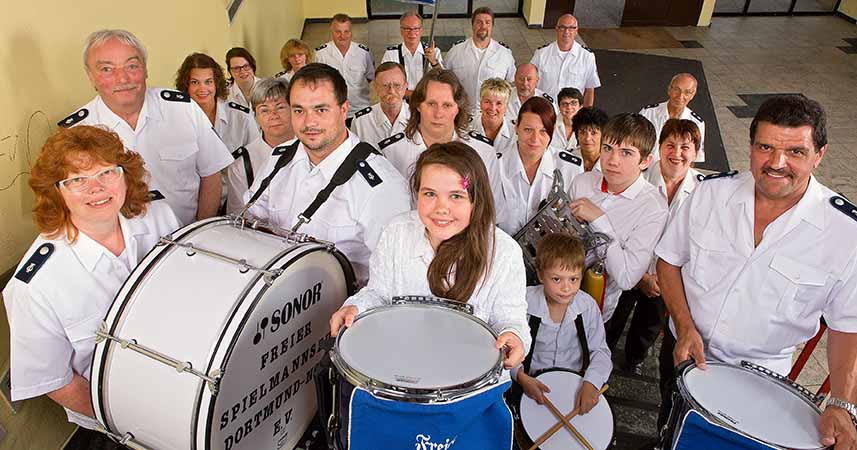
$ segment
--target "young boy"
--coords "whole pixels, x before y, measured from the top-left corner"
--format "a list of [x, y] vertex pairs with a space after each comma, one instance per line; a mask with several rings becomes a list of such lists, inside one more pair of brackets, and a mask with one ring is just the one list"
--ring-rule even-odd
[[613, 240], [606, 248], [605, 269], [606, 284], [604, 293], [602, 314], [605, 322], [609, 321], [616, 307], [621, 291], [633, 288], [647, 271], [653, 255], [653, 250], [665, 226], [668, 214], [667, 202], [641, 174], [651, 163], [651, 152], [655, 142], [655, 131], [653, 125], [641, 115], [625, 113], [612, 117], [604, 127], [600, 160], [601, 172], [586, 172], [574, 178], [570, 186], [569, 195], [573, 200], [570, 205], [571, 212], [577, 219], [588, 222], [593, 231], [605, 233]]
[[573, 370], [580, 373], [584, 381], [577, 395], [575, 406], [583, 414], [589, 412], [598, 402], [600, 389], [607, 380], [612, 370], [611, 353], [606, 344], [604, 326], [599, 309], [594, 299], [580, 288], [586, 253], [580, 240], [568, 233], [555, 233], [546, 236], [537, 244], [536, 267], [541, 285], [527, 287], [527, 297], [529, 322], [532, 339], [532, 346], [522, 365], [512, 371], [513, 377], [529, 397], [542, 405], [544, 393], [551, 390], [534, 377], [539, 371], [556, 367]]

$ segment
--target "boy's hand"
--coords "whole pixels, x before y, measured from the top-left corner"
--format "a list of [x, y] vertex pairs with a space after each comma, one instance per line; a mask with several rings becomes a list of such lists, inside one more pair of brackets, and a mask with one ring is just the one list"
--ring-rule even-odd
[[522, 370], [518, 372], [517, 381], [521, 386], [527, 396], [534, 400], [537, 404], [541, 405], [545, 403], [544, 394], [550, 392], [550, 388], [537, 379], [528, 375]]
[[571, 202], [569, 206], [570, 206], [571, 211], [576, 218], [587, 222], [591, 222], [604, 215], [604, 211], [602, 210], [587, 198], [580, 198]]
[[600, 394], [598, 389], [593, 384], [588, 381], [584, 381], [578, 391], [575, 404], [575, 409], [579, 410], [579, 414], [585, 414], [592, 410], [599, 401]]

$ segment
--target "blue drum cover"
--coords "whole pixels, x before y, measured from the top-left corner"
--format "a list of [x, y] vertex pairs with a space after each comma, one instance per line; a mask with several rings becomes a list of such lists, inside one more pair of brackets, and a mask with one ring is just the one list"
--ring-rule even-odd
[[511, 385], [511, 381], [507, 381], [472, 396], [448, 402], [431, 404], [394, 401], [377, 398], [362, 388], [354, 388], [350, 401], [349, 450], [407, 449], [426, 450], [511, 450], [513, 439], [513, 417], [502, 397]]
[[734, 431], [709, 421], [695, 410], [690, 410], [686, 414], [678, 431], [678, 438], [673, 446], [673, 450], [777, 450], [777, 448], [763, 443], [740, 434]]

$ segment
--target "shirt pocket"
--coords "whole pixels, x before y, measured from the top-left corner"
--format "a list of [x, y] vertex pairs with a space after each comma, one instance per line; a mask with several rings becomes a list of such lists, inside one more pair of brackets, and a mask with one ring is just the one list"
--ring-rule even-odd
[[829, 274], [824, 271], [784, 255], [775, 255], [769, 266], [775, 273], [771, 274], [770, 283], [775, 295], [779, 297], [777, 312], [790, 320], [799, 319], [808, 305], [815, 299], [824, 298], [824, 287]]
[[196, 170], [196, 156], [198, 148], [195, 142], [188, 142], [187, 144], [181, 145], [175, 145], [162, 147], [160, 151], [160, 159], [166, 170], [170, 179], [169, 182], [180, 190], [194, 190], [198, 185], [198, 181], [199, 177]]
[[735, 252], [728, 240], [721, 236], [711, 233], [701, 231], [696, 233], [691, 232], [690, 241], [690, 252], [689, 269], [695, 282], [704, 289], [709, 290], [718, 282], [723, 280], [729, 269], [743, 266], [738, 260], [730, 261], [735, 256]]
[[[312, 221], [317, 223], [319, 233], [324, 233], [322, 239], [334, 242], [338, 244], [343, 242], [354, 241], [362, 241], [359, 223], [346, 216], [336, 216], [332, 217], [327, 216], [313, 217]], [[347, 211], [345, 206], [336, 205], [334, 209], [338, 210]]]

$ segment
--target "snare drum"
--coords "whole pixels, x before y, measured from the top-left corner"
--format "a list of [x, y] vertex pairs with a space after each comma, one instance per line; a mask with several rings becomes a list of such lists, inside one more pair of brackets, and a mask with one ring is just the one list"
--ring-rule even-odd
[[486, 323], [472, 315], [465, 304], [426, 297], [394, 298], [393, 304], [368, 310], [357, 316], [352, 326], [340, 331], [330, 357], [339, 374], [334, 397], [339, 403], [330, 422], [339, 428], [336, 445], [339, 449], [364, 450], [415, 448], [448, 449], [455, 443], [454, 450], [510, 449], [512, 440], [512, 416], [502, 397], [511, 382], [501, 379], [503, 355], [495, 346], [497, 335]]
[[138, 265], [117, 295], [98, 334], [92, 367], [92, 400], [97, 420], [108, 427], [105, 431], [134, 448], [171, 449], [223, 449], [228, 450], [293, 448], [313, 417], [316, 407], [312, 368], [323, 354], [318, 344], [329, 332], [328, 319], [354, 289], [354, 274], [346, 258], [332, 246], [298, 234], [283, 236], [248, 228], [232, 218], [214, 218], [191, 224], [164, 238]]
[[673, 395], [673, 408], [667, 425], [662, 434], [662, 448], [713, 448], [724, 449], [767, 448], [805, 450], [826, 448], [820, 443], [821, 437], [818, 428], [821, 412], [814, 402], [816, 398], [809, 391], [784, 377], [765, 368], [745, 361], [739, 366], [710, 361], [706, 370], [698, 369], [693, 363], [679, 368], [677, 378], [678, 392]]
[[[586, 439], [595, 450], [604, 450], [610, 445], [614, 426], [612, 412], [605, 398], [601, 397], [595, 407], [586, 414], [576, 416], [569, 421]], [[577, 393], [583, 381], [581, 377], [573, 372], [561, 369], [550, 369], [539, 374], [535, 377], [551, 389], [546, 395], [561, 412], [566, 415], [574, 409]], [[560, 421], [545, 405], [540, 405], [523, 393], [519, 412], [524, 436], [518, 441], [523, 450], [529, 449], [532, 443]], [[564, 426], [539, 446], [540, 450], [576, 450], [585, 448], [570, 431]]]

